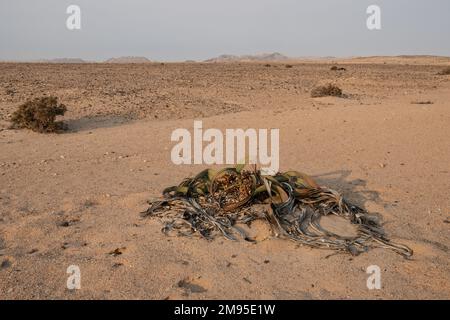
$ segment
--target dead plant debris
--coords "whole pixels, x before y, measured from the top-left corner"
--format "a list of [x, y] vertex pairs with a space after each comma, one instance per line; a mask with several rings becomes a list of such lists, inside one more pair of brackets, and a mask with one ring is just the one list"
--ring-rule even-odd
[[120, 247], [122, 248], [117, 248], [109, 252], [108, 254], [112, 256], [118, 256], [123, 254], [123, 251], [127, 248], [125, 247]]
[[[406, 257], [412, 256], [412, 250], [404, 245], [393, 243], [387, 238], [377, 217], [350, 203], [334, 190], [320, 186], [310, 177], [297, 171], [289, 171], [272, 175], [264, 175], [255, 167], [252, 171], [244, 170], [242, 165], [235, 168], [228, 168], [217, 171], [208, 168], [192, 178], [186, 178], [177, 186], [173, 186], [163, 190], [163, 198], [147, 202], [151, 205], [141, 216], [159, 218], [163, 223], [162, 231], [168, 235], [174, 232], [179, 235], [188, 236], [198, 235], [209, 240], [220, 234], [230, 240], [237, 240], [239, 236], [247, 241], [254, 242], [238, 224], [250, 225], [253, 221], [260, 219], [266, 221], [270, 226], [274, 236], [285, 238], [310, 247], [337, 250], [356, 255], [375, 247], [388, 248]], [[332, 214], [343, 218], [357, 227], [357, 236], [351, 237], [338, 235], [323, 228], [320, 223], [321, 217]]]

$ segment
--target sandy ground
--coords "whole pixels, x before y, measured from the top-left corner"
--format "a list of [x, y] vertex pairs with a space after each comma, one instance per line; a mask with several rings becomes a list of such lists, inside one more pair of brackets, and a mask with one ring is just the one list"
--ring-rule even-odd
[[[442, 65], [409, 59], [403, 62], [359, 61], [344, 64], [345, 72], [330, 71], [330, 63], [295, 63], [291, 69], [282, 64], [162, 64], [128, 65], [89, 64], [77, 65], [22, 64], [0, 64], [0, 299], [73, 299], [88, 298], [111, 299], [205, 299], [234, 298], [255, 299], [410, 299], [450, 299], [450, 293], [450, 76], [436, 76]], [[194, 119], [202, 119], [205, 128], [280, 128], [280, 170], [295, 169], [309, 173], [322, 184], [337, 189], [354, 202], [384, 216], [385, 228], [392, 239], [409, 245], [415, 252], [412, 260], [406, 260], [390, 251], [375, 249], [357, 257], [299, 246], [287, 240], [273, 238], [262, 225], [253, 228], [261, 241], [256, 244], [219, 239], [209, 242], [198, 238], [167, 237], [160, 232], [161, 224], [155, 220], [141, 218], [138, 213], [146, 208], [146, 200], [158, 196], [163, 188], [199, 171], [204, 166], [175, 166], [170, 160], [170, 133], [177, 128], [192, 128]], [[44, 135], [22, 130], [8, 130], [6, 119], [21, 102], [43, 94], [57, 95], [68, 107], [67, 120], [71, 131], [58, 135]], [[348, 98], [310, 98], [309, 92], [315, 84], [333, 82], [342, 87]], [[371, 265], [381, 266], [382, 290], [368, 290], [366, 268]], [[81, 272], [81, 289], [73, 291], [66, 289], [69, 265], [79, 265]], [[114, 256], [108, 253], [120, 247], [123, 254]], [[415, 104], [428, 101], [432, 104]]]

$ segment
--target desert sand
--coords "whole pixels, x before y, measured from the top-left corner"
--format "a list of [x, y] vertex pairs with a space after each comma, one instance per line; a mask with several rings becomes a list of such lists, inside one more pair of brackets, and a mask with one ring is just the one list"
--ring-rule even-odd
[[[450, 63], [447, 58], [420, 57], [396, 58], [376, 57], [328, 61], [289, 62], [291, 69], [283, 63], [238, 63], [52, 64], [0, 63], [0, 299], [361, 299], [450, 299], [450, 76], [440, 76], [436, 73]], [[194, 238], [164, 236], [159, 221], [140, 217], [139, 213], [147, 208], [146, 200], [159, 196], [163, 188], [175, 184], [206, 167], [201, 165], [176, 166], [170, 160], [171, 132], [177, 128], [192, 129], [193, 119], [201, 119], [205, 128], [280, 128], [280, 170], [296, 169], [308, 173], [324, 185], [338, 190], [355, 203], [383, 216], [384, 227], [391, 239], [409, 245], [414, 251], [413, 259], [407, 260], [389, 250], [375, 249], [358, 256], [298, 246], [295, 242], [273, 237], [264, 225], [256, 223], [252, 229], [259, 241], [255, 244], [218, 238], [212, 241]], [[45, 94], [57, 96], [69, 109], [64, 119], [70, 130], [62, 134], [40, 134], [25, 130], [9, 130], [8, 117], [22, 102]], [[316, 85], [331, 82], [342, 88], [348, 98], [310, 98], [310, 90]], [[382, 286], [381, 290], [368, 290], [366, 267], [380, 265]], [[68, 290], [66, 270], [72, 264], [81, 269], [81, 290]], [[334, 62], [347, 71], [330, 71]], [[119, 247], [120, 255], [109, 254]]]

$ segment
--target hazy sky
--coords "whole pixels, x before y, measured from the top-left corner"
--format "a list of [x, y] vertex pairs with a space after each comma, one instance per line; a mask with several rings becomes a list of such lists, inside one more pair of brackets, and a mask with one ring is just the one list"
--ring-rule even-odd
[[[77, 57], [89, 60], [102, 60], [116, 56], [144, 56], [156, 60], [171, 60], [204, 59], [223, 54], [248, 54], [277, 51], [290, 56], [332, 56], [430, 54], [450, 56], [450, 0], [316, 0], [312, 1], [292, 0], [69, 0], [0, 0], [0, 60], [27, 60], [64, 57]], [[366, 8], [374, 3], [381, 7], [382, 31], [369, 31], [366, 26]], [[81, 7], [81, 30], [71, 31], [66, 28], [66, 9], [71, 3]]]

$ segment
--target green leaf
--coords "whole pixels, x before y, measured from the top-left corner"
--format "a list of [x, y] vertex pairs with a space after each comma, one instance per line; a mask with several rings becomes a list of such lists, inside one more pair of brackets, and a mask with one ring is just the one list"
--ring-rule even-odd
[[216, 170], [210, 169], [208, 171], [208, 177], [209, 181], [213, 181], [215, 176], [216, 176], [218, 172]]
[[241, 163], [243, 164], [239, 164], [235, 167], [236, 171], [236, 172], [241, 173], [241, 172], [244, 168], [246, 165], [245, 163]]

